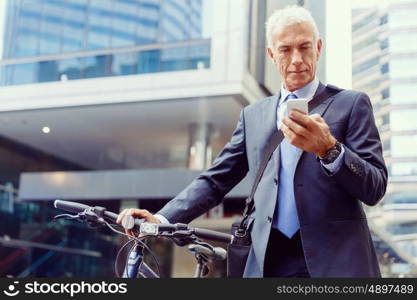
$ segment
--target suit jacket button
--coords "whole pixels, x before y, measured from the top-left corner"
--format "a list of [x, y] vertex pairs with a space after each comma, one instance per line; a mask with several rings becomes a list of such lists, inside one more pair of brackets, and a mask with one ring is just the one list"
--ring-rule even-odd
[[278, 178], [274, 178], [274, 184], [277, 185], [278, 183]]
[[272, 217], [268, 216], [268, 218], [267, 216], [268, 222], [272, 223]]

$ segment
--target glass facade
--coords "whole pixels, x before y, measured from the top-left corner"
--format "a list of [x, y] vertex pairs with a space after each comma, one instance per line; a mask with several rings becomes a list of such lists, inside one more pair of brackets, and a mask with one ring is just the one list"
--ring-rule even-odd
[[210, 8], [206, 0], [17, 0], [8, 2], [6, 29], [6, 39], [4, 44], [1, 85], [14, 85], [63, 80], [172, 71], [210, 68], [210, 25], [205, 16]]
[[77, 57], [66, 59], [40, 61], [31, 63], [13, 64], [7, 65], [2, 67], [2, 74], [1, 85], [14, 85], [63, 80], [82, 79], [101, 77], [161, 72], [176, 71], [206, 68], [210, 67], [210, 43], [205, 41], [197, 45], [193, 46], [177, 47], [124, 53]]
[[417, 130], [417, 109], [412, 109], [408, 110], [395, 110], [390, 112], [390, 129], [393, 131], [398, 131]]
[[402, 32], [393, 34], [389, 37], [390, 43], [390, 52], [393, 53], [399, 53], [416, 52], [417, 50], [417, 33], [415, 32]]
[[417, 176], [417, 162], [409, 162], [405, 163], [395, 162], [397, 163], [393, 163], [391, 169], [391, 174], [394, 176]]
[[[387, 193], [378, 207], [368, 209], [375, 213], [380, 213], [381, 223], [376, 222], [372, 225], [388, 234], [383, 239], [394, 245], [413, 258], [417, 256], [417, 241], [410, 240], [399, 242], [395, 239], [398, 235], [417, 233], [416, 221], [410, 220], [410, 216], [414, 215], [415, 211], [410, 204], [415, 204], [417, 200], [416, 184], [417, 180], [417, 36], [417, 0], [391, 0], [382, 5], [376, 4], [372, 7], [363, 8], [352, 11], [352, 55], [353, 61], [352, 78], [353, 88], [360, 90], [370, 95], [375, 114], [375, 118], [381, 135], [385, 160], [389, 171]], [[414, 273], [411, 269], [411, 260], [404, 261], [374, 237], [374, 243], [376, 247], [381, 268], [382, 276], [393, 277], [415, 277]], [[396, 220], [391, 223], [382, 220]], [[390, 207], [389, 204], [396, 204], [396, 207]]]
[[416, 148], [415, 148], [417, 144], [417, 135], [402, 135], [400, 136], [393, 136], [391, 139], [391, 154], [393, 158], [403, 158], [408, 157], [412, 158], [416, 156]]
[[390, 62], [390, 77], [393, 79], [399, 79], [413, 77], [417, 78], [417, 57], [405, 57], [403, 58], [393, 58]]
[[[416, 22], [417, 8], [413, 7], [408, 7], [410, 8], [402, 9], [396, 9], [390, 12], [389, 17], [389, 26], [392, 28], [415, 26]], [[408, 3], [412, 3], [412, 1], [408, 1]]]
[[393, 104], [406, 104], [417, 103], [417, 84], [415, 83], [402, 83], [396, 82], [391, 85], [390, 90], [390, 102]]

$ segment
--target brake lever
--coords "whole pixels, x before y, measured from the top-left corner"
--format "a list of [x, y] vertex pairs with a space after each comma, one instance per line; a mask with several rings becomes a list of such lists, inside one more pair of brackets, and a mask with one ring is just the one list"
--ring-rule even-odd
[[195, 242], [197, 241], [197, 239], [192, 232], [188, 231], [177, 231], [179, 232], [175, 232], [167, 233], [169, 232], [160, 233], [159, 236], [171, 239], [176, 245], [182, 247]]
[[63, 219], [78, 219], [78, 215], [62, 214], [54, 216], [54, 220]]

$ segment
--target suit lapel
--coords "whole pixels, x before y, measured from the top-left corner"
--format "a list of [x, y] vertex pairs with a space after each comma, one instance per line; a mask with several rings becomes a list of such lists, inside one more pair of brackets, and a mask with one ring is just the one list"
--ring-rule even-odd
[[[333, 98], [334, 97], [329, 97], [329, 98], [321, 100], [319, 105], [318, 105], [312, 110], [310, 110], [309, 114], [318, 114], [321, 116], [323, 115], [327, 108], [330, 103], [332, 102]], [[325, 86], [320, 82], [316, 92], [314, 96], [315, 97], [326, 89], [326, 86]], [[309, 107], [311, 104], [313, 103], [309, 103]], [[313, 102], [314, 100], [310, 101]]]
[[[280, 95], [280, 91], [277, 95], [271, 97], [271, 101], [266, 101], [262, 107], [262, 120], [263, 124], [262, 126], [265, 133], [263, 140], [259, 149], [258, 159], [258, 163], [257, 168], [259, 168], [260, 160], [262, 158], [262, 154], [265, 152], [268, 142], [272, 135], [276, 133], [277, 129], [277, 112]], [[333, 100], [333, 97], [328, 97], [330, 98], [320, 100], [320, 102], [314, 109], [310, 110], [310, 114], [318, 114], [322, 116], [325, 112], [327, 108]], [[280, 159], [280, 146], [278, 146], [272, 157], [273, 161], [277, 168], [277, 170], [279, 169]], [[313, 98], [325, 90], [327, 87], [320, 82], [318, 87]], [[299, 160], [304, 152], [299, 148], [297, 152], [298, 157], [297, 160], [297, 165]], [[310, 107], [315, 100], [311, 100], [309, 104], [309, 108]]]
[[[310, 115], [315, 114], [319, 114], [321, 117], [325, 113], [328, 107], [333, 100], [333, 96], [328, 98], [327, 98], [320, 101], [320, 102], [315, 108], [310, 111], [309, 112]], [[315, 97], [326, 89], [326, 86], [324, 85], [320, 82], [316, 92], [314, 96]], [[297, 168], [301, 156], [306, 152], [298, 148], [297, 154], [298, 156], [297, 160], [296, 167]], [[309, 108], [311, 104], [312, 103], [309, 103]], [[310, 101], [313, 102], [314, 100]]]

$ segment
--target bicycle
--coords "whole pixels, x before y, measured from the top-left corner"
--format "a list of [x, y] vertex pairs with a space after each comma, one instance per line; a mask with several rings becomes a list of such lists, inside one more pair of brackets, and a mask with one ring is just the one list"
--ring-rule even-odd
[[[115, 272], [117, 277], [128, 278], [135, 278], [138, 276], [146, 278], [159, 278], [160, 276], [158, 260], [143, 240], [150, 237], [162, 237], [171, 239], [177, 245], [182, 247], [187, 246], [190, 252], [194, 253], [197, 263], [194, 278], [200, 278], [208, 274], [208, 264], [218, 260], [226, 260], [226, 249], [219, 247], [214, 247], [208, 243], [200, 240], [199, 238], [226, 243], [232, 243], [234, 237], [230, 234], [224, 233], [202, 228], [190, 227], [188, 225], [180, 223], [174, 224], [165, 224], [144, 222], [144, 219], [136, 219], [131, 216], [126, 216], [122, 221], [122, 226], [116, 223], [118, 215], [99, 206], [92, 207], [87, 205], [71, 201], [55, 200], [54, 207], [75, 214], [61, 214], [54, 217], [55, 220], [62, 219], [76, 220], [87, 223], [91, 227], [107, 226], [111, 230], [116, 233], [129, 237], [129, 241], [120, 248], [115, 261]], [[128, 252], [128, 256], [122, 276], [119, 274], [117, 266], [120, 254], [129, 244], [133, 244]], [[143, 248], [149, 252], [156, 263], [158, 271], [157, 273], [143, 261]], [[141, 235], [141, 237], [132, 237], [114, 228], [111, 224], [131, 230], [135, 233]]]

